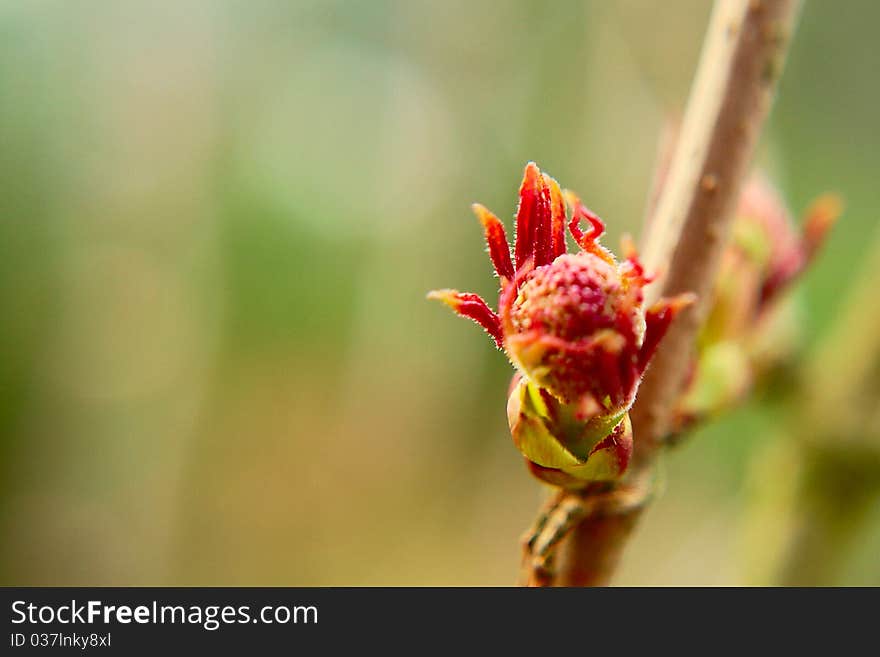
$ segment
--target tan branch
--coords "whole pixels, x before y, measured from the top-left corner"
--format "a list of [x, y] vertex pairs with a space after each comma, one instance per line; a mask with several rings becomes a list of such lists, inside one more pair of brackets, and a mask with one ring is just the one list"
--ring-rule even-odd
[[[698, 294], [698, 302], [680, 315], [665, 338], [646, 375], [631, 413], [635, 438], [635, 454], [626, 480], [601, 496], [629, 495], [650, 485], [654, 463], [693, 352], [696, 336], [711, 301], [710, 294], [731, 222], [733, 209], [774, 94], [797, 11], [798, 0], [718, 0], [714, 8], [672, 163], [644, 241], [644, 259], [649, 269], [662, 273], [652, 292], [653, 298], [688, 291]], [[608, 583], [644, 505], [620, 505], [623, 511], [609, 515], [590, 503], [596, 491], [589, 489], [583, 492], [561, 494], [586, 509], [561, 547], [563, 553], [556, 581], [536, 578], [537, 582], [570, 585], [602, 585]]]

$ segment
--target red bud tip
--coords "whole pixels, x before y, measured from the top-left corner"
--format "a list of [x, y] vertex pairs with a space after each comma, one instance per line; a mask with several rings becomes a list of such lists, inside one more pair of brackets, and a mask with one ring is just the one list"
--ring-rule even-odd
[[510, 254], [510, 249], [503, 224], [492, 212], [480, 204], [473, 204], [472, 209], [482, 224], [491, 259], [496, 272], [501, 280], [502, 284], [513, 279], [514, 272]]
[[825, 194], [812, 202], [805, 215], [805, 220], [803, 230], [803, 241], [806, 260], [810, 261], [826, 239], [829, 232], [843, 211], [843, 200], [835, 194]]
[[477, 295], [472, 293], [463, 293], [450, 289], [441, 289], [429, 292], [427, 298], [441, 301], [453, 309], [456, 313], [469, 318], [481, 325], [493, 338], [499, 348], [503, 348], [503, 336], [499, 316], [489, 308], [485, 301]]

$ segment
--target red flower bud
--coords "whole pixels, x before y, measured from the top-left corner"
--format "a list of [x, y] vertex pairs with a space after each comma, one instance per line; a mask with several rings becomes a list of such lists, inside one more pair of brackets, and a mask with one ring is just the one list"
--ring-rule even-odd
[[[457, 312], [478, 322], [507, 354], [524, 378], [522, 384], [543, 400], [544, 413], [525, 413], [512, 395], [509, 407], [510, 424], [516, 444], [534, 466], [533, 471], [560, 469], [560, 465], [541, 456], [549, 450], [564, 460], [557, 447], [567, 450], [573, 436], [578, 436], [580, 452], [573, 452], [576, 461], [565, 461], [565, 471], [580, 480], [618, 476], [625, 468], [632, 442], [626, 412], [634, 401], [639, 382], [659, 342], [677, 312], [690, 302], [690, 295], [661, 301], [645, 311], [643, 287], [650, 282], [631, 244], [626, 244], [626, 260], [620, 264], [598, 241], [604, 230], [604, 223], [571, 192], [563, 193], [556, 182], [530, 162], [525, 170], [516, 217], [516, 239], [512, 257], [501, 220], [481, 205], [473, 207], [483, 226], [492, 262], [501, 282], [497, 315], [480, 297], [451, 290], [433, 291], [428, 297], [442, 300]], [[595, 458], [589, 468], [585, 466], [593, 448], [613, 454], [613, 466], [597, 468]], [[565, 253], [565, 223], [581, 250], [573, 254]], [[567, 417], [564, 430], [552, 418]], [[566, 219], [566, 201], [571, 208], [571, 220]], [[554, 438], [556, 445], [543, 444], [544, 439]], [[613, 440], [602, 448], [596, 447], [613, 436]], [[585, 233], [580, 227], [584, 221], [589, 225]]]
[[796, 346], [799, 321], [792, 305], [784, 303], [784, 294], [811, 263], [841, 211], [842, 203], [838, 197], [828, 194], [812, 202], [799, 229], [779, 193], [764, 175], [753, 175], [744, 187], [737, 206], [732, 237], [723, 254], [720, 269], [713, 292], [713, 301], [698, 340], [698, 353], [675, 412], [673, 433], [679, 433], [696, 422], [733, 406], [745, 397], [762, 378], [790, 361]]

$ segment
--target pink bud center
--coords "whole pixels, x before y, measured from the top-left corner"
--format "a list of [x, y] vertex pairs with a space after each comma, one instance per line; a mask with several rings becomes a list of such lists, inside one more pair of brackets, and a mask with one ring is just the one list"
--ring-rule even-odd
[[561, 255], [551, 264], [539, 267], [532, 272], [523, 284], [511, 309], [511, 319], [514, 329], [519, 333], [536, 330], [553, 335], [571, 343], [592, 335], [598, 330], [614, 328], [620, 316], [623, 299], [620, 277], [615, 267], [592, 254], [582, 253]]

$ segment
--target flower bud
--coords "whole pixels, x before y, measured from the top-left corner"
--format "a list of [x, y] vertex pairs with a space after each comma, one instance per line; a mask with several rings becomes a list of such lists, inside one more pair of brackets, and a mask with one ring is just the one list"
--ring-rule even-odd
[[[481, 325], [504, 351], [521, 375], [509, 394], [508, 417], [513, 440], [539, 478], [560, 486], [581, 485], [588, 481], [615, 478], [625, 470], [632, 447], [632, 434], [627, 414], [648, 363], [677, 312], [691, 302], [691, 294], [662, 300], [645, 310], [643, 287], [650, 282], [631, 244], [625, 244], [625, 259], [621, 264], [599, 242], [605, 224], [571, 192], [563, 192], [555, 181], [529, 162], [525, 170], [516, 217], [515, 243], [512, 255], [502, 222], [481, 204], [473, 207], [484, 229], [489, 254], [501, 284], [497, 314], [477, 295], [442, 289], [428, 294]], [[581, 250], [566, 254], [565, 224]], [[566, 204], [572, 209], [570, 221], [566, 215]]]
[[739, 200], [730, 241], [724, 252], [714, 290], [713, 302], [699, 338], [697, 358], [675, 414], [674, 431], [679, 432], [695, 421], [734, 405], [752, 389], [756, 382], [789, 361], [797, 344], [799, 321], [796, 309], [783, 294], [811, 262], [842, 209], [837, 197], [827, 195], [814, 202], [807, 211], [802, 229], [798, 229], [781, 197], [765, 177], [756, 175], [749, 179]]
[[553, 263], [535, 269], [526, 278], [508, 312], [504, 326], [506, 349], [513, 363], [531, 380], [565, 403], [575, 403], [585, 397], [604, 406], [605, 414], [617, 414], [631, 403], [641, 372], [639, 354], [644, 339], [645, 319], [641, 306], [642, 295], [639, 282], [625, 281], [615, 265], [589, 253], [560, 255]]

